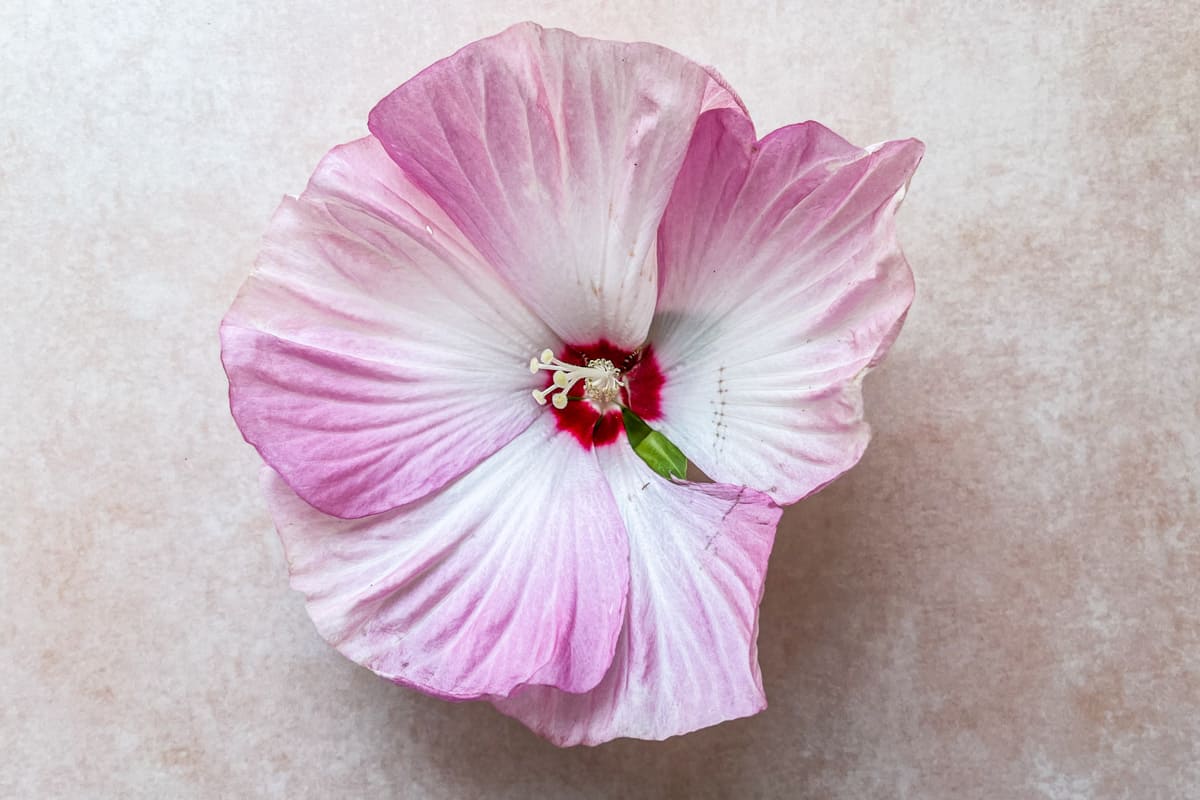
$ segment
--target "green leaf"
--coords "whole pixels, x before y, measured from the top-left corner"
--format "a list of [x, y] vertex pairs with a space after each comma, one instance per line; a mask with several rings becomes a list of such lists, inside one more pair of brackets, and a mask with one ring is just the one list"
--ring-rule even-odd
[[680, 449], [663, 434], [653, 429], [643, 420], [628, 408], [622, 407], [622, 415], [628, 439], [635, 453], [656, 473], [666, 478], [676, 477], [682, 479], [686, 476], [687, 461]]

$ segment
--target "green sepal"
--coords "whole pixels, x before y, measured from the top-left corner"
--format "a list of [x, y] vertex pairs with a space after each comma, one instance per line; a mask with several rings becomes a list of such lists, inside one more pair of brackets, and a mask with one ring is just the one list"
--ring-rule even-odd
[[675, 477], [681, 479], [686, 478], [687, 459], [677, 446], [661, 433], [651, 428], [648, 424], [632, 411], [622, 406], [622, 417], [629, 442], [635, 452], [654, 472], [668, 479]]

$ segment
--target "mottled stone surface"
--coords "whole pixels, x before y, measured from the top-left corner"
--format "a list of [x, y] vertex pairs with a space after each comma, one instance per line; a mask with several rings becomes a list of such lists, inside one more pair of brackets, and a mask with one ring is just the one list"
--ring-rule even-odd
[[[1197, 167], [1200, 25], [1192, 3], [926, 4], [609, 2], [587, 10], [564, 3], [228, 3], [23, 3], [0, 9], [0, 298], [0, 475], [0, 797], [405, 797], [1200, 798], [1200, 174]], [[297, 192], [328, 146], [363, 134], [368, 108], [396, 84], [459, 45], [525, 17], [599, 36], [656, 40], [719, 67], [748, 103], [762, 130], [814, 117], [861, 143], [915, 134], [929, 147], [900, 218], [901, 237], [918, 277], [918, 300], [889, 361], [867, 381], [876, 438], [859, 468], [785, 515], [763, 606], [761, 653], [770, 708], [760, 716], [669, 741], [558, 751], [484, 705], [447, 705], [386, 684], [327, 649], [286, 584], [284, 559], [257, 491], [257, 456], [241, 441], [227, 411], [215, 326], [250, 266], [267, 219], [283, 192]]]

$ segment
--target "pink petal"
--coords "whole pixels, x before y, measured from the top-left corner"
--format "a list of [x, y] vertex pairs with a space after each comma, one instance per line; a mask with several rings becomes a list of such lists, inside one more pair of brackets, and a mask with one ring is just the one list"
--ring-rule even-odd
[[652, 339], [665, 375], [661, 430], [714, 480], [758, 487], [781, 503], [792, 503], [824, 485], [858, 462], [870, 435], [862, 414], [861, 379], [867, 368], [881, 359], [897, 333], [913, 297], [912, 276], [895, 239], [894, 214], [924, 149], [916, 140], [890, 142], [870, 150], [858, 149], [814, 122], [783, 128], [756, 144], [752, 127], [744, 115], [727, 111], [702, 118], [660, 230], [660, 289]]
[[346, 656], [390, 680], [445, 698], [460, 699], [508, 693], [521, 684], [546, 684], [571, 692], [589, 691], [601, 680], [611, 663], [623, 615], [629, 578], [627, 546], [622, 522], [593, 453], [580, 448], [567, 434], [556, 433], [550, 414], [546, 415], [492, 457], [438, 493], [384, 514], [357, 520], [343, 520], [324, 515], [304, 503], [269, 469], [263, 475], [269, 503], [287, 554], [293, 587], [308, 596], [308, 611], [321, 635]]
[[756, 649], [758, 610], [769, 555], [781, 510], [763, 493], [725, 485], [670, 483], [651, 472], [626, 444], [598, 451], [629, 533], [631, 578], [627, 614], [611, 669], [596, 688], [584, 694], [570, 694], [544, 687], [519, 688], [510, 698], [493, 700], [497, 707], [558, 745], [596, 744], [620, 737], [660, 739], [756, 713], [765, 707]]
[[425, 496], [480, 462], [524, 430], [539, 412], [528, 395], [538, 382], [525, 368], [530, 356], [556, 341], [552, 333], [503, 285], [430, 198], [413, 186], [370, 136], [335, 149], [321, 163], [299, 200], [285, 199], [271, 223], [260, 260], [221, 326], [222, 357], [230, 382], [231, 408], [243, 435], [302, 498], [327, 513], [349, 518], [376, 513]]
[[632, 349], [644, 342], [653, 311], [656, 285], [655, 240], [657, 227], [700, 111], [736, 104], [736, 99], [699, 66], [662, 47], [579, 38], [568, 32], [524, 24], [470, 45], [399, 87], [370, 113], [370, 127], [398, 164], [446, 210], [483, 254], [564, 341], [577, 344], [606, 339], [619, 348]]

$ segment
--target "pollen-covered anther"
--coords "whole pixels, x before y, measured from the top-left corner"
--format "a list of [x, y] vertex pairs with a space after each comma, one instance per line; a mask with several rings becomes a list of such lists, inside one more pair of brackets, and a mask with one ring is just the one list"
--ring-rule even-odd
[[608, 359], [591, 359], [584, 365], [571, 364], [556, 358], [551, 350], [545, 349], [538, 358], [530, 359], [529, 368], [534, 373], [544, 370], [552, 371], [552, 385], [543, 389], [532, 391], [532, 396], [539, 405], [544, 405], [549, 401], [557, 410], [565, 408], [570, 398], [569, 392], [580, 380], [584, 381], [584, 397], [596, 404], [603, 405], [614, 403], [619, 399], [621, 389], [626, 386], [619, 369]]

